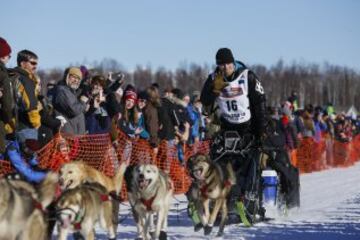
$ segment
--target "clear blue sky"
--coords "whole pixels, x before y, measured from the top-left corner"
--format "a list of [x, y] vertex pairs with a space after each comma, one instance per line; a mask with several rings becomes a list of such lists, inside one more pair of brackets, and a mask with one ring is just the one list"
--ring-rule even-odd
[[137, 64], [150, 66], [155, 69], [161, 65], [169, 69], [174, 69], [184, 63], [213, 64], [217, 49], [225, 46], [231, 48], [236, 58], [248, 64], [263, 64], [267, 66], [274, 65], [281, 57], [287, 64], [293, 61], [320, 64], [326, 62], [350, 67], [360, 70], [360, 1], [354, 0], [270, 0], [249, 1], [181, 0], [116, 1], [104, 0], [99, 1], [71, 0], [52, 1], [46, 0], [33, 1], [8, 0], [1, 2], [0, 27], [0, 36], [6, 38], [13, 48], [13, 57], [9, 66], [15, 66], [16, 52], [26, 48], [37, 53], [40, 58], [40, 68], [66, 67], [71, 63], [99, 60], [108, 57], [117, 59], [130, 72]]

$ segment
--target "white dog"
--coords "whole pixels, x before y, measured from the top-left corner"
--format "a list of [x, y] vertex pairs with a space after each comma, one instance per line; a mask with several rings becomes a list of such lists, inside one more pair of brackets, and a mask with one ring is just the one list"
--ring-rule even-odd
[[[143, 164], [135, 167], [132, 171], [131, 187], [129, 186], [131, 190], [128, 195], [129, 200], [133, 210], [134, 218], [137, 223], [139, 238], [144, 239], [154, 238], [158, 239], [167, 239], [167, 232], [166, 234], [168, 213], [170, 206], [170, 202], [174, 187], [170, 178], [155, 165]], [[157, 217], [156, 227], [154, 236], [150, 236], [150, 229], [153, 224], [153, 219], [155, 213]]]

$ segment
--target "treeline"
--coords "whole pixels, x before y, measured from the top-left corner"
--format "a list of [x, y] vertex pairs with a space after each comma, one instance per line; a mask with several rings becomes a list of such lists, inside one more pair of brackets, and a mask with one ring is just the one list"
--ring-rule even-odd
[[[321, 65], [315, 64], [294, 63], [287, 65], [280, 59], [276, 64], [269, 68], [262, 65], [257, 65], [249, 66], [258, 76], [262, 82], [266, 92], [269, 106], [275, 106], [287, 99], [293, 89], [297, 91], [299, 96], [299, 106], [302, 107], [309, 103], [322, 106], [331, 103], [338, 109], [344, 110], [353, 105], [360, 110], [360, 73], [350, 68], [327, 64]], [[172, 71], [164, 68], [159, 68], [155, 70], [150, 67], [137, 66], [133, 72], [126, 71], [122, 65], [117, 61], [113, 59], [105, 59], [101, 61], [92, 63], [92, 73], [98, 73], [106, 75], [109, 71], [114, 72], [124, 72], [126, 77], [126, 82], [135, 85], [138, 89], [142, 89], [152, 83], [158, 83], [162, 89], [169, 87], [177, 87], [188, 93], [200, 90], [209, 73], [214, 69], [214, 66], [191, 64], [181, 66]], [[63, 69], [52, 69], [44, 71], [40, 71], [39, 74], [44, 83], [50, 80], [60, 80], [63, 76]]]

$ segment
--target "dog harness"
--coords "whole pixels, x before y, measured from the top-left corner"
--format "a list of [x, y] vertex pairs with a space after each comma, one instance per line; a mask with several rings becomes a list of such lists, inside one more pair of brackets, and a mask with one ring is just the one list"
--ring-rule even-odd
[[156, 193], [153, 197], [152, 197], [148, 199], [141, 198], [140, 200], [143, 205], [145, 206], [147, 211], [152, 211], [152, 204], [155, 198], [156, 198], [157, 192]]
[[45, 210], [40, 202], [34, 199], [33, 200], [33, 205], [35, 209], [39, 209], [40, 211], [45, 212]]
[[[210, 184], [205, 184], [200, 188], [201, 196], [206, 199], [208, 198], [208, 188]], [[224, 183], [224, 188], [227, 188], [232, 186], [232, 184], [229, 180], [225, 180]]]
[[[224, 180], [224, 175], [223, 170], [218, 164], [214, 164], [215, 168], [217, 168], [219, 172], [221, 181], [223, 182], [223, 187], [226, 188], [230, 188], [232, 185], [231, 181], [228, 179]], [[202, 197], [206, 199], [208, 199], [208, 189], [211, 182], [207, 184], [206, 183], [204, 180], [202, 183], [200, 183], [200, 192]], [[203, 183], [205, 183], [206, 184], [201, 184]]]
[[[157, 190], [154, 196], [148, 199], [142, 198], [140, 199], [141, 203], [145, 206], [147, 211], [152, 211], [152, 204], [157, 195], [158, 191], [159, 190]], [[167, 181], [168, 189], [171, 190], [173, 189], [173, 184], [169, 181]]]

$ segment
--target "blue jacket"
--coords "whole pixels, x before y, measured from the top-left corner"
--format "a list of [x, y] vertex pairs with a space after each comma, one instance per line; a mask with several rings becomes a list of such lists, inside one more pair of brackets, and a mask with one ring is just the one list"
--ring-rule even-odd
[[[33, 170], [30, 164], [25, 161], [20, 152], [18, 143], [14, 141], [15, 142], [11, 142], [7, 148], [7, 154], [10, 161], [19, 174], [23, 176], [27, 181], [37, 183], [41, 182], [45, 177], [47, 173], [44, 171], [39, 171]], [[37, 160], [36, 159], [32, 159], [33, 163], [37, 164]]]
[[144, 118], [143, 114], [141, 114], [138, 121], [137, 125], [135, 125], [131, 122], [127, 122], [123, 119], [120, 119], [119, 124], [120, 129], [124, 132], [130, 137], [134, 138], [136, 136], [135, 133], [136, 128], [141, 128], [142, 130], [139, 135], [140, 138], [145, 139], [149, 139], [150, 135], [149, 134], [146, 130], [145, 127]]
[[188, 114], [188, 115], [191, 120], [192, 124], [191, 128], [190, 143], [194, 143], [193, 142], [196, 137], [200, 137], [200, 131], [199, 133], [200, 125], [200, 117], [201, 117], [199, 113], [195, 110], [192, 104], [190, 104], [186, 107]]

